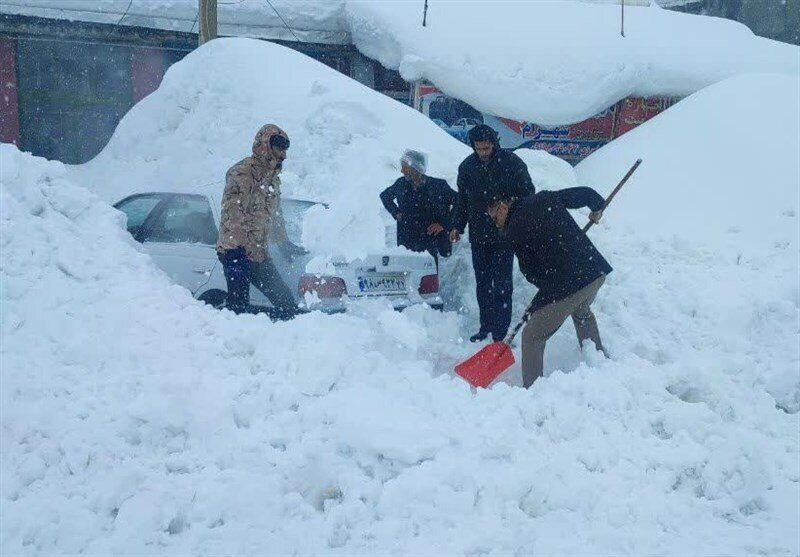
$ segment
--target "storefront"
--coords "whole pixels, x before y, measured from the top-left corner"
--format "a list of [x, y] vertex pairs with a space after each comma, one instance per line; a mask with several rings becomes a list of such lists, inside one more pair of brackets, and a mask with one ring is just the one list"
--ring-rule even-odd
[[526, 148], [544, 150], [569, 162], [575, 164], [610, 141], [622, 135], [658, 114], [680, 99], [672, 97], [653, 97], [649, 98], [631, 97], [622, 100], [595, 116], [579, 123], [562, 126], [541, 126], [528, 122], [522, 122], [481, 113], [473, 107], [462, 101], [448, 97], [432, 85], [422, 83], [415, 85], [414, 107], [427, 115], [448, 133], [466, 143], [469, 129], [479, 123], [488, 124], [497, 131], [502, 146], [509, 149]]

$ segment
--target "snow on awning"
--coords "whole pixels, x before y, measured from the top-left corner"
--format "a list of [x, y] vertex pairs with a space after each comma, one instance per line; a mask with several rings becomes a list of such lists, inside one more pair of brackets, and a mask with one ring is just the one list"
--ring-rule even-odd
[[628, 96], [685, 96], [737, 74], [769, 72], [797, 75], [800, 71], [800, 48], [756, 36], [745, 26], [731, 20], [673, 12], [656, 5], [646, 7], [632, 6], [625, 9], [625, 38], [620, 35], [620, 5], [571, 1], [550, 1], [522, 2], [499, 0], [491, 3], [469, 2], [430, 2], [426, 27], [422, 27], [422, 5], [411, 2], [347, 2], [346, 11], [354, 44], [364, 54], [399, 72], [407, 81], [428, 80], [445, 93], [468, 103], [484, 113], [546, 125], [566, 125], [587, 119]]

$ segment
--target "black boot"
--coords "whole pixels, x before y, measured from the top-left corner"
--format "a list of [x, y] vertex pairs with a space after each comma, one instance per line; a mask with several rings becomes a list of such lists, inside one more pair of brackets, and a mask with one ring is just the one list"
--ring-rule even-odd
[[492, 333], [492, 338], [494, 342], [499, 342], [504, 341], [507, 334], [507, 330], [505, 333], [499, 334]]
[[489, 333], [481, 330], [477, 333], [471, 336], [470, 339], [471, 342], [479, 342], [484, 340], [488, 337]]

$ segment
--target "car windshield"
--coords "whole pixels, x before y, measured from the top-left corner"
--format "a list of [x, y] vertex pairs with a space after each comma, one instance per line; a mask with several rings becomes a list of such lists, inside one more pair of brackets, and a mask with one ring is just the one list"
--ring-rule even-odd
[[305, 201], [289, 199], [281, 199], [281, 206], [286, 226], [287, 235], [290, 241], [299, 245], [302, 244], [302, 236], [304, 217], [306, 211], [317, 203], [309, 201]]

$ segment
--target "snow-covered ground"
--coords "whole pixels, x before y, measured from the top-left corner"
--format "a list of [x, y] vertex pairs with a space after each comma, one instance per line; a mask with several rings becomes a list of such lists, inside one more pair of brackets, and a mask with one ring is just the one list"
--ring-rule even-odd
[[[467, 149], [422, 116], [301, 55], [277, 46], [245, 40], [213, 41], [170, 69], [161, 88], [128, 113], [103, 154], [87, 166], [68, 168], [0, 146], [2, 327], [0, 553], [5, 554], [611, 554], [797, 554], [800, 512], [798, 344], [797, 221], [796, 127], [791, 126], [797, 81], [773, 76], [740, 77], [700, 92], [590, 158], [577, 171], [543, 153], [524, 153], [538, 186], [552, 188], [589, 182], [605, 195], [638, 155], [646, 160], [592, 236], [615, 268], [594, 307], [611, 360], [580, 352], [568, 325], [548, 344], [545, 379], [523, 391], [516, 365], [493, 388], [475, 392], [452, 373], [453, 365], [476, 348], [460, 339], [475, 326], [467, 245], [461, 244], [442, 280], [466, 306], [463, 314], [416, 307], [397, 314], [378, 302], [359, 304], [343, 315], [309, 314], [287, 323], [211, 310], [168, 281], [123, 230], [121, 216], [106, 203], [139, 189], [219, 188], [225, 168], [248, 151], [253, 132], [268, 120], [284, 125], [293, 141], [285, 172], [287, 193], [331, 201], [331, 211], [307, 218], [305, 235], [314, 249], [359, 252], [383, 237], [384, 220], [376, 193], [397, 176], [397, 157], [406, 146], [428, 151], [433, 173], [451, 180]], [[764, 82], [778, 102], [759, 121], [764, 137], [786, 146], [783, 162], [732, 132], [729, 122], [764, 106], [757, 84]], [[706, 156], [679, 164], [695, 144], [672, 146], [677, 129], [698, 118], [696, 146], [715, 145]], [[730, 213], [740, 219], [751, 195], [754, 220], [727, 230]], [[520, 283], [515, 298], [517, 313], [533, 291]]]
[[625, 38], [620, 35], [620, 5], [596, 4], [566, 0], [538, 0], [534, 1], [496, 0], [492, 2], [430, 2], [426, 27], [421, 26], [421, 7], [413, 1], [346, 2], [347, 19], [354, 44], [366, 55], [400, 72], [406, 80], [428, 79], [446, 94], [467, 102], [482, 112], [544, 125], [564, 125], [590, 118], [628, 96], [684, 96], [735, 74], [754, 72], [800, 73], [800, 48], [755, 36], [746, 26], [729, 20], [673, 12], [654, 6], [629, 6], [625, 12]]

